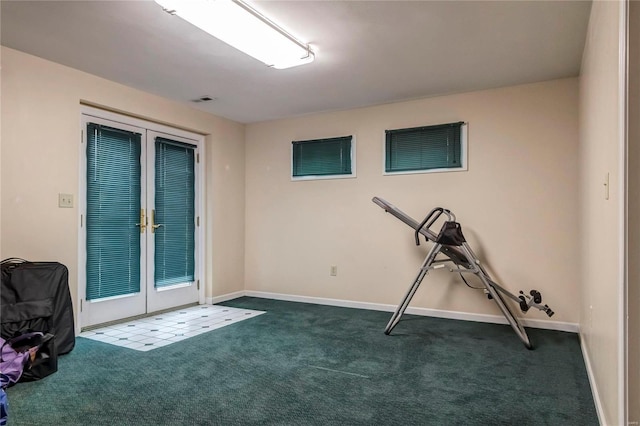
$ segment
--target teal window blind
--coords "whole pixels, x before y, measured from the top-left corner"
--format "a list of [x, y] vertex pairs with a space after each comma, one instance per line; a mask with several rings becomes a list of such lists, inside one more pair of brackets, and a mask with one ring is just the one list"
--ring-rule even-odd
[[155, 213], [154, 222], [162, 225], [155, 230], [155, 287], [162, 287], [194, 281], [195, 259], [195, 146], [190, 145], [158, 137], [155, 141], [156, 156], [155, 161]]
[[449, 169], [462, 168], [462, 153], [461, 130], [463, 122], [394, 130], [386, 130], [385, 151], [385, 172], [402, 172], [438, 169]]
[[136, 224], [140, 221], [141, 198], [141, 135], [139, 134], [97, 124], [89, 123], [87, 127], [87, 208], [86, 217], [87, 255], [86, 264], [87, 280], [86, 299], [91, 300], [140, 292], [140, 229]]
[[293, 177], [317, 176], [348, 175], [352, 175], [352, 136], [339, 137], [324, 139], [297, 141], [293, 141], [292, 164], [292, 173]]

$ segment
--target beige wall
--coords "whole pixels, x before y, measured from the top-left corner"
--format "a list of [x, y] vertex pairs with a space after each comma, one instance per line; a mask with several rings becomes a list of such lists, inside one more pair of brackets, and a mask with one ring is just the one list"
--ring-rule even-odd
[[0, 52], [0, 259], [6, 258], [3, 256], [1, 240], [2, 240], [2, 154], [2, 137], [1, 133], [2, 123], [2, 98], [3, 94], [2, 89], [2, 76], [3, 76], [1, 56], [1, 50]]
[[[620, 174], [618, 143], [618, 51], [619, 3], [594, 1], [580, 79], [569, 79], [253, 124], [245, 126], [167, 100], [3, 47], [1, 53], [0, 258], [11, 256], [59, 261], [69, 266], [71, 291], [77, 301], [78, 210], [57, 208], [57, 193], [78, 193], [80, 100], [206, 134], [207, 201], [206, 296], [211, 297], [244, 289], [397, 305], [410, 283], [427, 249], [414, 246], [411, 230], [370, 202], [373, 196], [382, 196], [418, 220], [435, 205], [454, 210], [468, 239], [496, 279], [512, 291], [538, 289], [556, 313], [552, 320], [578, 322], [602, 405], [603, 424], [621, 424], [618, 411], [619, 263]], [[465, 172], [382, 176], [384, 130], [460, 120], [469, 122], [469, 170]], [[290, 181], [290, 141], [327, 137], [354, 134], [357, 148], [357, 179], [294, 182]], [[477, 313], [499, 314], [480, 292], [467, 289], [455, 276], [438, 270], [426, 279], [411, 306]], [[610, 174], [610, 199], [604, 200], [604, 174]], [[630, 187], [630, 212], [635, 210], [634, 185]], [[532, 310], [526, 318], [547, 319], [542, 313]], [[330, 265], [338, 265], [338, 276], [329, 276]], [[634, 250], [635, 233], [630, 233], [630, 253]], [[631, 267], [630, 281], [639, 273]], [[629, 164], [637, 162], [632, 149]], [[637, 179], [631, 166], [630, 180]]]
[[3, 85], [2, 81], [2, 77], [4, 73], [2, 70], [1, 51], [0, 54], [0, 259], [4, 259], [2, 248], [2, 203], [3, 205], [2, 198], [2, 137], [1, 133], [2, 125], [2, 100], [3, 94], [2, 87]]
[[178, 126], [206, 134], [206, 292], [207, 297], [243, 290], [244, 280], [244, 125], [220, 118], [156, 96], [136, 90], [29, 55], [2, 47], [2, 98], [1, 219], [1, 249], [3, 256], [15, 256], [33, 260], [58, 261], [68, 266], [70, 273], [70, 285], [75, 305], [77, 297], [78, 255], [78, 209], [58, 209], [58, 193], [73, 193], [77, 200], [79, 182], [80, 101], [86, 101], [155, 121]]
[[[397, 304], [412, 281], [428, 247], [415, 248], [412, 230], [370, 202], [373, 196], [383, 197], [419, 221], [432, 207], [441, 206], [451, 209], [457, 216], [470, 243], [479, 256], [486, 261], [495, 279], [512, 291], [538, 289], [556, 313], [552, 320], [578, 323], [578, 201], [577, 197], [578, 91], [577, 78], [499, 89], [246, 125], [246, 289], [251, 290], [389, 304]], [[382, 176], [384, 130], [458, 121], [469, 122], [469, 170], [461, 172]], [[290, 181], [290, 146], [292, 140], [320, 138], [354, 134], [357, 147], [357, 179]], [[479, 292], [468, 289], [455, 275], [440, 270], [427, 277], [411, 306], [477, 313], [500, 314], [496, 307]], [[544, 313], [531, 311], [526, 317], [546, 320]], [[338, 265], [338, 276], [330, 277], [330, 265]]]
[[[587, 356], [590, 360], [593, 372], [593, 377], [602, 405], [602, 422], [607, 425], [620, 425], [623, 421], [618, 414], [619, 388], [618, 372], [619, 366], [619, 327], [620, 267], [621, 261], [619, 245], [620, 239], [621, 190], [619, 158], [620, 154], [619, 97], [619, 23], [620, 3], [597, 1], [593, 3], [580, 77], [580, 197], [581, 219], [580, 228], [581, 242], [580, 247], [581, 259], [580, 272], [582, 301], [580, 305], [580, 330]], [[610, 177], [609, 199], [605, 200], [603, 184], [606, 172]]]
[[[619, 2], [596, 1], [593, 5], [580, 78], [562, 80], [253, 124], [244, 126], [180, 104], [3, 47], [1, 51], [0, 110], [0, 257], [17, 256], [37, 260], [57, 260], [69, 266], [71, 292], [77, 301], [78, 209], [58, 209], [57, 193], [78, 193], [79, 165], [80, 100], [206, 134], [206, 224], [206, 296], [211, 297], [245, 289], [396, 305], [403, 295], [427, 249], [414, 247], [411, 230], [370, 202], [374, 195], [387, 199], [418, 220], [435, 205], [453, 209], [476, 252], [486, 261], [494, 278], [513, 291], [537, 288], [556, 313], [552, 320], [580, 322], [581, 334], [602, 406], [602, 421], [609, 426], [619, 424], [619, 267], [620, 200], [618, 62]], [[469, 171], [461, 172], [382, 177], [383, 130], [456, 121], [469, 121]], [[290, 181], [290, 141], [348, 134], [355, 135], [357, 147], [357, 179], [296, 182]], [[454, 275], [438, 271], [427, 278], [411, 306], [497, 315], [499, 311], [479, 293], [466, 288]], [[639, 155], [633, 144], [629, 153], [629, 256], [640, 250], [636, 231], [638, 200], [635, 196]], [[638, 375], [632, 362], [630, 391], [637, 397]], [[630, 262], [629, 283], [640, 281], [639, 269]], [[610, 198], [604, 200], [604, 174], [610, 175]], [[629, 305], [638, 301], [638, 287], [630, 286]], [[630, 419], [638, 421], [638, 403], [630, 404]], [[547, 319], [543, 314], [532, 310], [526, 318]], [[338, 265], [338, 277], [329, 276], [330, 265]], [[633, 339], [631, 348], [637, 352], [638, 341]], [[631, 126], [631, 138], [639, 132]]]
[[627, 303], [629, 319], [627, 335], [629, 340], [628, 359], [628, 371], [629, 391], [628, 396], [629, 422], [640, 422], [640, 313], [637, 309], [640, 305], [640, 262], [634, 261], [640, 257], [640, 200], [638, 196], [640, 189], [640, 120], [636, 119], [640, 116], [640, 2], [631, 0], [629, 11], [629, 69], [628, 132], [628, 181], [627, 185], [628, 197], [628, 258], [632, 261], [627, 263], [628, 267], [628, 292]]

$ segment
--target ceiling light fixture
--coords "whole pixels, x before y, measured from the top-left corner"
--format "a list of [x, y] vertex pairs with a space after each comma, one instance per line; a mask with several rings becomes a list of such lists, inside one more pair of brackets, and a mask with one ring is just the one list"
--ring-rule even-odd
[[263, 62], [269, 66], [280, 69], [288, 68], [312, 62], [314, 58], [314, 54], [308, 45], [300, 41], [267, 18], [240, 0], [154, 0], [170, 14], [178, 16], [235, 48]]

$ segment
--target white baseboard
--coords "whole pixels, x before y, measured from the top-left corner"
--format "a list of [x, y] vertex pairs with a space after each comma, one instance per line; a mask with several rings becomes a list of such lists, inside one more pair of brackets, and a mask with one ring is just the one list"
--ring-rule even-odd
[[[243, 295], [253, 297], [307, 303], [362, 309], [390, 312], [394, 312], [397, 306], [393, 305], [345, 300], [294, 295], [246, 290]], [[408, 307], [406, 313], [415, 315], [435, 317], [487, 323], [508, 324], [507, 319], [499, 315], [480, 314], [424, 308]], [[574, 323], [532, 319], [522, 319], [523, 325], [527, 327], [578, 333], [579, 329], [578, 324]]]
[[602, 402], [600, 398], [596, 382], [594, 376], [588, 350], [585, 344], [584, 339], [582, 334], [580, 334], [580, 344], [591, 389], [592, 395], [594, 401], [599, 422], [600, 425], [606, 425], [605, 420], [603, 417], [604, 414], [603, 409]]
[[218, 296], [205, 298], [205, 303], [208, 304], [215, 304], [223, 302], [245, 296], [246, 291], [239, 291], [231, 293], [230, 293]]

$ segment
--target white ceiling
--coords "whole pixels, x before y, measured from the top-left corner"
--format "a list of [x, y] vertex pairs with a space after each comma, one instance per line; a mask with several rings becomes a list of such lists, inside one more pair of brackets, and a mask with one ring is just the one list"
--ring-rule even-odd
[[[214, 114], [245, 123], [386, 103], [395, 101], [541, 81], [578, 75], [585, 40], [591, 2], [577, 1], [251, 1], [254, 7], [301, 39], [310, 43], [317, 56], [312, 64], [284, 70], [272, 69], [224, 44], [178, 18], [169, 15], [152, 1], [1, 1], [1, 44], [6, 46], [203, 109]], [[204, 95], [218, 98], [212, 102], [195, 104], [189, 101]]]

